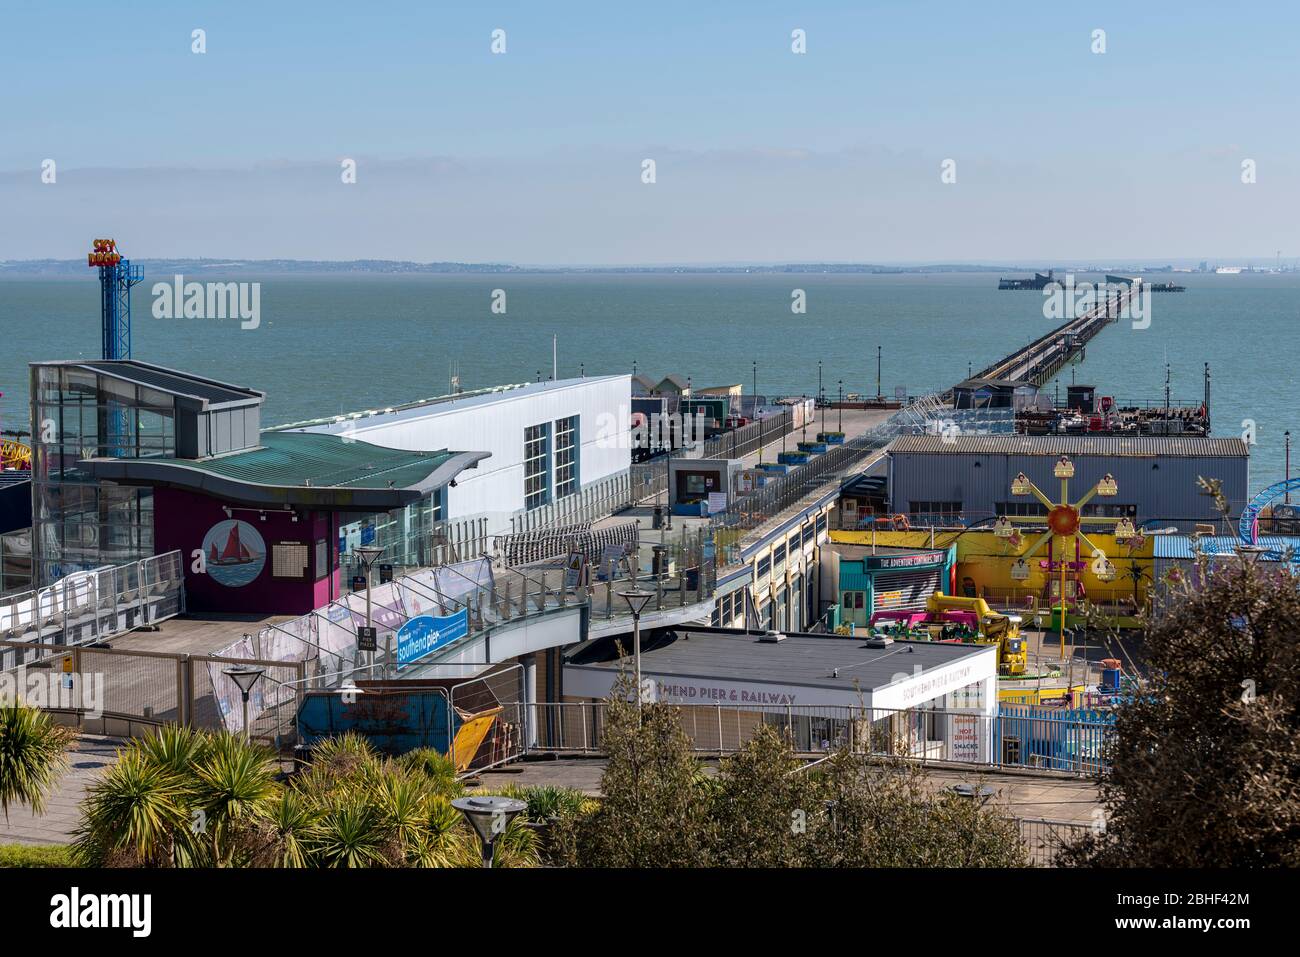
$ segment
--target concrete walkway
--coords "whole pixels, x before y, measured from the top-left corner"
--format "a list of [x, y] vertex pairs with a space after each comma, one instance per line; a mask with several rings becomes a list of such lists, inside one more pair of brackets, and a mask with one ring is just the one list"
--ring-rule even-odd
[[29, 806], [24, 804], [10, 806], [7, 821], [0, 814], [0, 843], [53, 844], [70, 844], [73, 839], [73, 833], [81, 818], [79, 806], [91, 784], [114, 761], [117, 750], [125, 743], [122, 739], [82, 734], [74, 742], [68, 752], [69, 768], [55, 786], [46, 803], [46, 814], [34, 817]]

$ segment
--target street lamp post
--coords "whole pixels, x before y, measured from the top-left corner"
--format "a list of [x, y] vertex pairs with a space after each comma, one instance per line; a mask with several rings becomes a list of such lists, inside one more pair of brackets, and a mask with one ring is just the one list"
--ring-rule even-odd
[[496, 839], [505, 832], [514, 817], [526, 810], [527, 806], [525, 802], [517, 799], [497, 796], [475, 796], [456, 799], [450, 803], [462, 813], [475, 832], [480, 845], [482, 868], [493, 868], [494, 847]]
[[[666, 415], [667, 423], [667, 457], [665, 471], [665, 528], [671, 532], [672, 526], [673, 502], [673, 494], [671, 468], [673, 456], [673, 414]], [[665, 398], [664, 408], [667, 409], [667, 402]]]
[[[1285, 472], [1284, 477], [1289, 483], [1290, 477], [1290, 430], [1284, 431], [1285, 447]], [[1288, 488], [1285, 494], [1285, 503], [1290, 505], [1290, 492]]]
[[240, 690], [242, 698], [242, 713], [245, 741], [251, 741], [251, 729], [249, 719], [249, 702], [252, 689], [265, 672], [262, 668], [242, 666], [223, 669], [223, 673], [234, 681]]
[[842, 414], [843, 412], [843, 379], [838, 380], [838, 397], [837, 401], [838, 409], [838, 424], [837, 428], [841, 435], [843, 434]]
[[[373, 635], [371, 581], [371, 570], [374, 563], [382, 554], [385, 548], [377, 546], [360, 546], [353, 550], [362, 565], [366, 576], [366, 591], [365, 595], [366, 607], [366, 626], [368, 635]], [[375, 650], [367, 651], [369, 674], [374, 679]]]
[[626, 602], [633, 617], [633, 635], [634, 673], [636, 689], [637, 710], [641, 710], [643, 697], [641, 679], [640, 617], [646, 604], [654, 597], [653, 593], [637, 589], [618, 593]]

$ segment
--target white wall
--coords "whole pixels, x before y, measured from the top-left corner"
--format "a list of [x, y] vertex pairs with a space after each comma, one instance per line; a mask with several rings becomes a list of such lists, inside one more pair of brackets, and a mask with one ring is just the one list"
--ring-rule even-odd
[[[890, 684], [874, 689], [871, 698], [871, 706], [880, 709], [903, 710], [927, 705], [966, 685], [997, 678], [997, 646], [988, 645], [975, 650], [962, 647], [972, 652], [944, 665], [935, 666], [910, 674], [901, 669], [898, 678]], [[987, 699], [984, 708], [989, 706]]]
[[[643, 675], [656, 680], [656, 700], [678, 704], [693, 703], [738, 705], [748, 703], [833, 706], [899, 710], [941, 706], [946, 695], [973, 682], [986, 682], [983, 714], [996, 713], [996, 647], [989, 646], [951, 662], [911, 674], [902, 670], [892, 683], [878, 688], [861, 690], [784, 684], [777, 675], [770, 681], [656, 675], [650, 667], [643, 666]], [[607, 667], [566, 664], [564, 668], [564, 693], [569, 696], [599, 698], [607, 697], [617, 675]]]
[[[573, 415], [579, 415], [579, 480], [582, 487], [624, 471], [631, 465], [629, 442], [609, 440], [610, 433], [627, 428], [630, 406], [630, 376], [618, 375], [540, 383], [485, 396], [473, 396], [423, 407], [342, 420], [303, 430], [343, 434], [384, 447], [418, 451], [449, 450], [490, 452], [490, 457], [457, 478], [457, 487], [448, 489], [448, 519], [490, 514], [505, 516], [524, 508], [523, 436], [528, 425], [551, 424], [551, 453], [554, 457], [554, 421]], [[552, 461], [552, 490], [554, 486], [554, 465]]]

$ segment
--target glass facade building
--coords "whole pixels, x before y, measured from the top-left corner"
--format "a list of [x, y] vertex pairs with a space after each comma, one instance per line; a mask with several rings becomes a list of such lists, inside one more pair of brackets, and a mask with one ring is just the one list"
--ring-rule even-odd
[[339, 531], [339, 553], [341, 565], [354, 563], [353, 553], [358, 546], [376, 546], [385, 549], [381, 561], [397, 565], [420, 566], [431, 564], [442, 530], [446, 490], [442, 487], [416, 503], [386, 512], [361, 516], [341, 516]]
[[78, 463], [90, 457], [160, 457], [176, 455], [176, 396], [79, 366], [53, 363], [31, 366], [33, 570], [36, 585], [45, 585], [71, 572], [142, 559], [153, 555], [153, 494], [150, 488], [118, 486], [95, 481]]

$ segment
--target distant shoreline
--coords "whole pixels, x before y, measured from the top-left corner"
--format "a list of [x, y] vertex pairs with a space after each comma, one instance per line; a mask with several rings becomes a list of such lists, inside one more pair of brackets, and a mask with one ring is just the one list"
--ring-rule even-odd
[[[915, 275], [965, 273], [1010, 275], [1031, 273], [1051, 268], [1063, 273], [1136, 272], [1166, 275], [1190, 275], [1189, 271], [1174, 271], [1169, 265], [1111, 264], [1065, 265], [1049, 263], [1032, 266], [947, 263], [912, 265], [812, 263], [718, 265], [528, 266], [494, 263], [423, 263], [376, 260], [336, 261], [291, 260], [232, 260], [210, 259], [177, 260], [132, 258], [132, 263], [144, 267], [146, 275], [201, 274], [221, 275], [388, 276], [495, 275]], [[8, 277], [39, 278], [95, 277], [84, 260], [0, 260], [0, 279]]]

